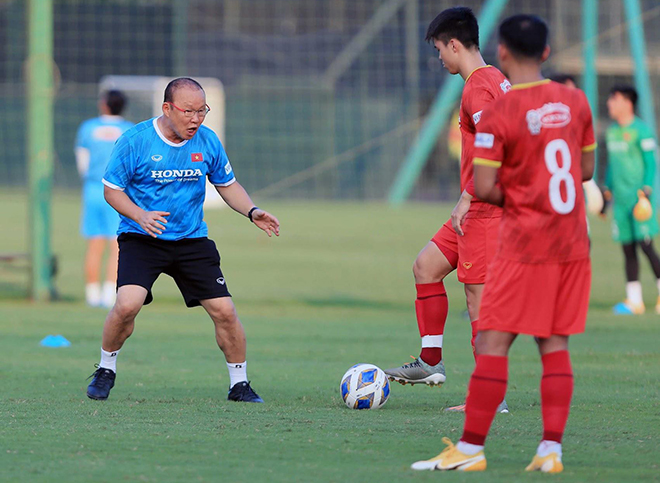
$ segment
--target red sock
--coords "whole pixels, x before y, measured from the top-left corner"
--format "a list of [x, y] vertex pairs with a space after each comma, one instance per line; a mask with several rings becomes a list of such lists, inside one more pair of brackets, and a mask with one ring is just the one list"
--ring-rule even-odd
[[[415, 302], [416, 313], [420, 336], [423, 337], [429, 335], [435, 336], [444, 334], [444, 329], [448, 312], [448, 301], [445, 288], [443, 282], [423, 284], [416, 284], [417, 298]], [[421, 352], [420, 357], [424, 362], [432, 366], [438, 364], [442, 359], [442, 347], [424, 347]]]
[[542, 356], [543, 372], [541, 383], [541, 401], [543, 421], [543, 440], [555, 441], [561, 443], [563, 434], [569, 414], [573, 388], [573, 376], [569, 351], [556, 351]]
[[504, 398], [506, 390], [508, 374], [508, 356], [479, 355], [469, 385], [465, 413], [466, 417], [464, 429], [461, 441], [477, 445], [483, 445], [495, 415], [498, 406]]
[[477, 356], [476, 353], [476, 339], [478, 331], [477, 327], [478, 321], [479, 320], [475, 320], [471, 322], [471, 328], [472, 334], [471, 339], [471, 343], [473, 354], [475, 361]]

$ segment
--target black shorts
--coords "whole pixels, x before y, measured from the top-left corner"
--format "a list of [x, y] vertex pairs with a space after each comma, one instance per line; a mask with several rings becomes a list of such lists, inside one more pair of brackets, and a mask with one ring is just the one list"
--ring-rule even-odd
[[214, 242], [207, 238], [192, 238], [175, 241], [162, 240], [144, 235], [129, 233], [123, 233], [118, 236], [119, 251], [117, 288], [127, 285], [140, 285], [148, 291], [144, 304], [149, 304], [153, 299], [151, 288], [160, 274], [165, 273], [174, 279], [188, 307], [199, 306], [201, 300], [223, 297], [230, 297], [226, 281], [220, 268], [220, 256]]

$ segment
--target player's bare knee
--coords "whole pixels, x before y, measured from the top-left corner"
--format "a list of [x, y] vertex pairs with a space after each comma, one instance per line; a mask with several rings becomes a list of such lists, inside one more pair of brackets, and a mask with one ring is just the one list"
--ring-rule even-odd
[[466, 303], [468, 312], [471, 320], [477, 320], [479, 317], [479, 310], [481, 301], [481, 297], [483, 290], [483, 284], [465, 284]]
[[414, 278], [416, 283], [424, 283], [425, 276], [425, 268], [423, 263], [420, 259], [420, 256], [418, 256], [415, 261], [413, 265], [413, 272]]
[[238, 321], [238, 317], [235, 308], [232, 304], [215, 304], [207, 309], [209, 314], [213, 320], [216, 324], [227, 325], [235, 323]]
[[434, 283], [441, 282], [447, 274], [444, 266], [438, 263], [434, 262], [433, 258], [425, 255], [423, 250], [416, 259], [413, 265], [413, 272], [416, 284]]
[[137, 304], [120, 299], [117, 299], [114, 306], [112, 310], [115, 316], [123, 323], [128, 323], [133, 321], [141, 309], [141, 305], [137, 305]]
[[557, 335], [553, 335], [547, 338], [534, 338], [537, 344], [541, 355], [549, 354], [549, 353], [568, 350], [568, 336]]

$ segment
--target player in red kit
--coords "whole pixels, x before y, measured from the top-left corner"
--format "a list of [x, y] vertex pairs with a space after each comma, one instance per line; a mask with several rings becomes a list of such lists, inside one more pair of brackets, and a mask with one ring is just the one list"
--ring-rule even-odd
[[536, 337], [542, 362], [541, 399], [543, 437], [532, 462], [526, 469], [554, 473], [563, 471], [561, 441], [569, 413], [573, 387], [573, 377], [568, 348], [568, 336], [584, 332], [588, 308], [591, 274], [584, 196], [580, 184], [593, 176], [595, 143], [591, 113], [584, 92], [543, 79], [540, 66], [549, 56], [547, 25], [540, 18], [530, 15], [516, 15], [505, 20], [500, 26], [498, 55], [501, 67], [513, 84], [512, 91], [485, 108], [475, 140], [475, 196], [503, 208], [497, 252], [489, 268], [482, 301], [477, 345], [477, 362], [469, 386], [463, 435], [457, 445], [445, 440], [448, 447], [435, 458], [413, 464], [413, 469], [479, 471], [486, 470], [484, 444], [499, 403], [505, 394], [508, 375], [508, 350], [518, 334], [527, 334]]
[[444, 10], [430, 23], [426, 36], [426, 41], [433, 41], [444, 67], [452, 74], [460, 74], [465, 80], [459, 119], [462, 141], [461, 172], [461, 198], [447, 221], [417, 256], [413, 268], [417, 294], [415, 305], [422, 348], [420, 356], [413, 362], [385, 371], [391, 379], [403, 383], [437, 385], [444, 383], [445, 375], [442, 351], [442, 342], [448, 309], [447, 297], [443, 281], [448, 274], [457, 269], [458, 280], [464, 283], [468, 309], [475, 336], [481, 296], [486, 275], [486, 268], [495, 251], [501, 209], [474, 198], [472, 178], [473, 172], [472, 163], [474, 138], [484, 107], [510, 90], [510, 83], [498, 69], [485, 63], [479, 49], [479, 31], [476, 18], [469, 8], [457, 7]]

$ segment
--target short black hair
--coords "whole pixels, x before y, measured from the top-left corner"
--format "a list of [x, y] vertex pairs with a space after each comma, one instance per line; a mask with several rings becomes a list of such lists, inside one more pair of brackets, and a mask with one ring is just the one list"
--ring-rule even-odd
[[575, 78], [573, 75], [564, 73], [556, 73], [549, 76], [548, 77], [551, 81], [558, 82], [556, 83], [566, 84], [567, 80], [571, 82], [577, 86], [577, 83]]
[[632, 104], [635, 109], [637, 104], [638, 98], [638, 94], [636, 90], [633, 86], [625, 84], [618, 84], [613, 86], [610, 90], [610, 96], [611, 96], [617, 93], [621, 94], [625, 98], [629, 100]]
[[203, 87], [199, 83], [193, 79], [188, 77], [181, 77], [170, 81], [166, 87], [164, 95], [164, 102], [173, 102], [173, 97], [175, 92], [179, 89], [183, 87], [188, 87], [197, 88], [204, 91]]
[[526, 58], [540, 60], [542, 56], [548, 41], [548, 27], [544, 20], [535, 15], [523, 14], [519, 14], [507, 18], [501, 24], [499, 28], [499, 41], [506, 46], [509, 51], [517, 58]]
[[103, 100], [108, 107], [112, 115], [120, 115], [124, 109], [127, 102], [125, 95], [119, 90], [111, 90], [104, 93], [102, 97]]
[[430, 42], [436, 39], [441, 41], [446, 45], [453, 37], [461, 42], [466, 48], [479, 47], [479, 29], [477, 20], [472, 10], [466, 7], [454, 7], [442, 11], [430, 24], [427, 30], [425, 41]]

